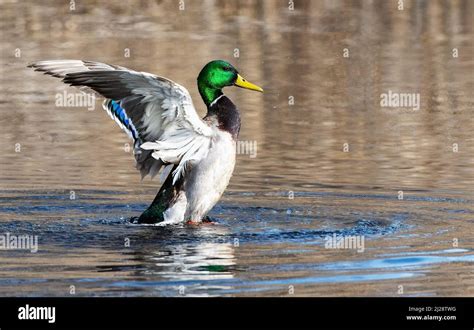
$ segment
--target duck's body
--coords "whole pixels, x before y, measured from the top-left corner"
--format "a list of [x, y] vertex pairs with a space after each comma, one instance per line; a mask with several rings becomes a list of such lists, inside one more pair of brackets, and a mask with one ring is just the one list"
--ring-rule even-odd
[[185, 178], [184, 190], [186, 195], [187, 205], [184, 219], [188, 219], [191, 221], [200, 221], [214, 206], [219, 200], [227, 187], [233, 172], [235, 164], [235, 142], [229, 133], [220, 130], [216, 127], [216, 134], [213, 140], [208, 156], [190, 170], [189, 177]]
[[236, 107], [221, 91], [222, 87], [234, 85], [254, 90], [263, 91], [259, 87], [245, 81], [229, 63], [222, 61], [212, 61], [205, 66], [198, 77], [199, 90], [208, 110], [206, 115], [201, 121], [197, 116], [188, 92], [185, 88], [165, 78], [101, 63], [70, 60], [64, 61], [43, 61], [31, 65], [35, 69], [60, 78], [66, 83], [91, 89], [105, 97], [104, 108], [127, 133], [134, 141], [134, 150], [137, 166], [143, 176], [148, 175], [155, 176], [163, 166], [164, 182], [153, 202], [135, 222], [142, 223], [158, 223], [162, 225], [178, 223], [189, 221], [199, 223], [219, 200], [226, 188], [234, 170], [236, 153], [236, 142], [240, 129], [240, 115]]
[[[155, 200], [145, 212], [137, 219], [139, 223], [156, 223], [156, 219], [162, 217], [161, 225], [177, 223], [188, 221], [195, 223], [200, 222], [219, 200], [227, 187], [235, 167], [236, 151], [236, 142], [240, 128], [240, 116], [238, 110], [227, 97], [223, 96], [208, 108], [208, 112], [204, 120], [213, 131], [213, 135], [207, 156], [201, 160], [190, 164], [185, 176], [173, 185], [171, 172], [163, 185]], [[225, 116], [216, 109], [226, 107]]]

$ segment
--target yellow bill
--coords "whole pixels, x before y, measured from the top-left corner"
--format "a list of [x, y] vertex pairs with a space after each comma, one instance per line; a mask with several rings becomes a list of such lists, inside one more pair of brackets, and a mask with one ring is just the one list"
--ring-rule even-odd
[[258, 91], [263, 93], [263, 89], [260, 87], [256, 85], [249, 82], [239, 74], [237, 74], [237, 79], [234, 84], [236, 86], [247, 89], [252, 90]]

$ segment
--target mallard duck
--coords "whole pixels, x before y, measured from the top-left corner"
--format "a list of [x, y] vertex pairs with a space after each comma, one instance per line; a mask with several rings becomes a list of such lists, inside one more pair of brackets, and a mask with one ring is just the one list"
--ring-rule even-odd
[[164, 182], [150, 206], [138, 217], [133, 218], [133, 222], [164, 225], [189, 222], [195, 224], [208, 220], [207, 214], [219, 200], [227, 186], [234, 170], [236, 154], [236, 143], [241, 125], [239, 111], [229, 98], [223, 94], [222, 89], [228, 86], [236, 86], [247, 89], [262, 92], [262, 88], [245, 80], [231, 64], [222, 60], [215, 60], [206, 64], [200, 72], [197, 79], [198, 90], [207, 108], [207, 115], [201, 120], [194, 107], [190, 94], [186, 88], [166, 78], [144, 72], [138, 72], [120, 66], [81, 60], [53, 60], [36, 62], [28, 66], [36, 70], [62, 79], [64, 83], [94, 92], [105, 98], [103, 108], [129, 136], [133, 141], [133, 149], [137, 167], [143, 179], [146, 175], [153, 177], [161, 171]]

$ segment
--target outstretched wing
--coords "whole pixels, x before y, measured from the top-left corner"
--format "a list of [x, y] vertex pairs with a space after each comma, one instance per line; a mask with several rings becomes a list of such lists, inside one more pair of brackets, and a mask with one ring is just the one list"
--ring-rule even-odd
[[173, 164], [178, 165], [173, 173], [175, 182], [184, 171], [188, 162], [204, 158], [207, 154], [213, 133], [212, 129], [200, 119], [195, 110], [189, 93], [185, 88], [174, 82], [165, 78], [143, 72], [137, 72], [123, 67], [88, 61], [74, 60], [53, 60], [36, 62], [30, 65], [34, 69], [62, 79], [64, 83], [84, 89], [89, 89], [106, 98], [103, 107], [119, 125], [134, 141], [134, 150], [137, 166], [143, 177], [148, 174], [152, 177], [156, 175], [163, 164]]

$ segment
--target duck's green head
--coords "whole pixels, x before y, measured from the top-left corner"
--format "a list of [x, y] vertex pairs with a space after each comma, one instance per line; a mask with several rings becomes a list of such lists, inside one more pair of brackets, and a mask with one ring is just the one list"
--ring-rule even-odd
[[218, 97], [222, 94], [222, 88], [229, 86], [236, 86], [256, 91], [263, 92], [263, 89], [245, 80], [231, 64], [222, 60], [214, 60], [205, 65], [198, 77], [198, 89], [204, 101], [208, 106]]

